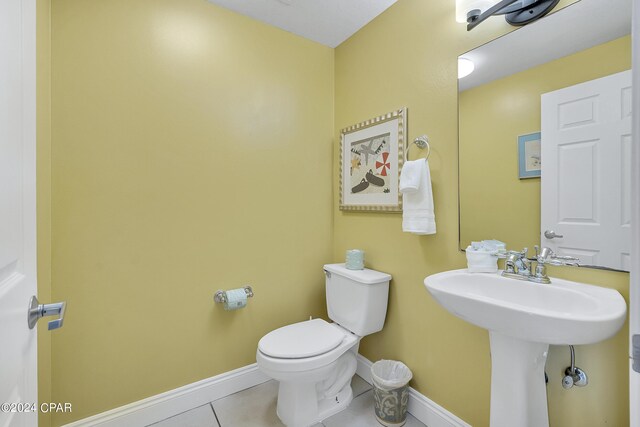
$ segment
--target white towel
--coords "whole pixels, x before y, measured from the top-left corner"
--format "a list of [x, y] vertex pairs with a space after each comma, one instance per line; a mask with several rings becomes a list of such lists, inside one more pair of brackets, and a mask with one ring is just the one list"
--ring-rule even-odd
[[[436, 234], [436, 229], [433, 198], [429, 165], [427, 159], [421, 159], [414, 161], [408, 161], [404, 163], [401, 173], [400, 184], [400, 190], [403, 195], [403, 231], [419, 235]], [[416, 190], [414, 183], [416, 174], [419, 176], [418, 184]]]
[[404, 194], [413, 193], [417, 192], [420, 187], [424, 163], [421, 159], [416, 161], [409, 161], [405, 162], [402, 168], [401, 173], [399, 187], [399, 191]]

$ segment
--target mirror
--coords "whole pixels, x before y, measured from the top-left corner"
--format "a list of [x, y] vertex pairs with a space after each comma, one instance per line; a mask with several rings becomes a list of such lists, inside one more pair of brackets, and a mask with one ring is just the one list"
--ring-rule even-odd
[[[630, 172], [629, 156], [631, 145], [630, 116], [630, 83], [624, 83], [625, 75], [630, 79], [631, 57], [631, 0], [581, 0], [532, 24], [525, 26], [462, 55], [474, 63], [475, 71], [459, 80], [459, 159], [460, 247], [463, 251], [473, 240], [497, 239], [505, 242], [508, 249], [519, 250], [527, 246], [532, 257], [534, 245], [551, 247], [557, 254], [579, 257], [581, 265], [628, 271], [630, 235], [629, 224]], [[602, 87], [599, 82], [612, 80], [623, 85], [619, 88]], [[616, 127], [618, 134], [601, 134], [600, 129]], [[630, 123], [612, 125], [605, 116]], [[618, 98], [610, 99], [605, 92], [617, 93]]]

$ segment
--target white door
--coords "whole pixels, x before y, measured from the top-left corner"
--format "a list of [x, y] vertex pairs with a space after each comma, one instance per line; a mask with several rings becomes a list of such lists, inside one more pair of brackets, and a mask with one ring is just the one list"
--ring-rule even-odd
[[[630, 367], [629, 371], [630, 397], [630, 427], [640, 427], [640, 147], [635, 143], [632, 149], [632, 249], [630, 276], [629, 325], [630, 339], [629, 343]], [[640, 0], [634, 0], [633, 9], [632, 41], [633, 63], [633, 131], [636, 136], [640, 131]]]
[[18, 410], [17, 403], [37, 403], [36, 329], [29, 329], [27, 323], [27, 311], [30, 297], [36, 294], [35, 154], [35, 0], [0, 0], [0, 403], [17, 404], [12, 407], [3, 406], [0, 410], [0, 427], [37, 426], [37, 413], [6, 412], [8, 408]]
[[626, 71], [559, 90], [542, 95], [542, 133], [541, 154], [542, 162], [541, 195], [541, 245], [550, 247], [554, 252], [579, 258], [582, 264], [602, 266], [629, 271], [630, 267], [631, 181], [631, 115], [632, 111], [631, 80], [631, 71]]

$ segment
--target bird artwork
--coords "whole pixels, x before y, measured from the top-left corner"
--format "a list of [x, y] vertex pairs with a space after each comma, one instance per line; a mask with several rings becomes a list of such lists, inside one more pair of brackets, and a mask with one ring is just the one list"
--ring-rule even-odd
[[377, 154], [375, 150], [373, 149], [374, 139], [370, 139], [368, 146], [364, 144], [361, 145], [360, 152], [362, 154], [364, 154], [365, 158], [364, 164], [367, 165], [369, 162], [369, 155], [373, 156]]
[[401, 196], [398, 189], [400, 169], [406, 144], [404, 139], [406, 110], [404, 108], [342, 129], [340, 137], [340, 210], [380, 210], [397, 212], [401, 210]]
[[377, 194], [387, 192], [390, 178], [390, 172], [392, 165], [389, 149], [389, 134], [385, 133], [357, 141], [351, 143], [350, 150], [351, 154], [350, 163], [350, 179], [349, 179], [351, 194]]

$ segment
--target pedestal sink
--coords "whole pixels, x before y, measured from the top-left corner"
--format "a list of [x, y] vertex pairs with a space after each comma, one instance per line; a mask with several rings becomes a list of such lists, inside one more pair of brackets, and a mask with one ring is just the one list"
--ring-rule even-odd
[[464, 269], [449, 271], [429, 276], [423, 281], [428, 290], [441, 305], [453, 314], [468, 322], [489, 330], [492, 363], [490, 427], [545, 427], [549, 426], [544, 370], [549, 344], [560, 345], [579, 345], [596, 343], [611, 337], [623, 326], [626, 313], [626, 302], [616, 290], [553, 278], [551, 284], [542, 284], [502, 277], [498, 274], [482, 273], [469, 273]]

